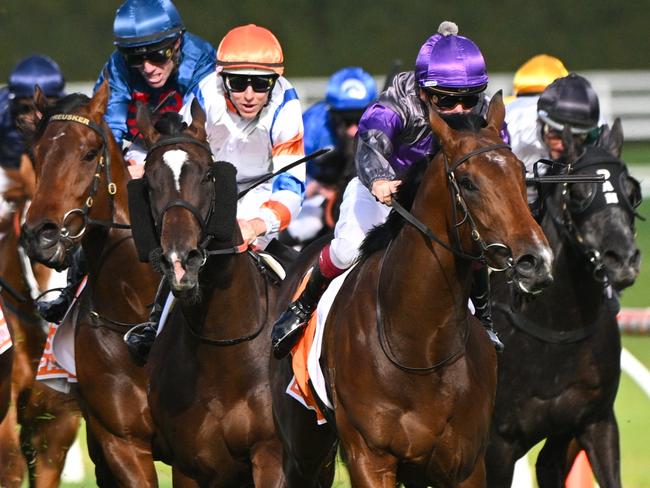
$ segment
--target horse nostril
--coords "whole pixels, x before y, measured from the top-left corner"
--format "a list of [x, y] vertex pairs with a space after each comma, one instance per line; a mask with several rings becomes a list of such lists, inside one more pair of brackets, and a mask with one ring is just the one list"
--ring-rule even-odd
[[50, 245], [52, 245], [58, 241], [60, 234], [60, 230], [58, 226], [54, 222], [48, 221], [43, 223], [38, 226], [33, 230], [33, 234], [37, 239], [44, 247]]
[[537, 258], [532, 255], [528, 254], [520, 257], [517, 261], [515, 265], [516, 270], [519, 275], [527, 277], [531, 277], [535, 274], [537, 266]]
[[197, 249], [193, 249], [187, 253], [187, 258], [186, 256], [185, 265], [186, 269], [191, 268], [199, 268], [203, 265], [204, 257], [203, 253]]
[[630, 266], [635, 267], [633, 268], [638, 268], [640, 264], [641, 254], [639, 249], [635, 249], [635, 251], [632, 255], [630, 259]]

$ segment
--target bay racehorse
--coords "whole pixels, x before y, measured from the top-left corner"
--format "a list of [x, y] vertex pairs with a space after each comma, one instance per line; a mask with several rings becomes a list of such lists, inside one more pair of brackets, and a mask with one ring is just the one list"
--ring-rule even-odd
[[599, 174], [606, 177], [604, 183], [584, 183], [548, 185], [540, 195], [544, 209], [541, 225], [555, 253], [554, 283], [535, 300], [522, 302], [510, 293], [502, 279], [493, 283], [494, 320], [506, 348], [499, 360], [498, 386], [493, 427], [487, 458], [489, 487], [510, 487], [515, 461], [537, 443], [546, 440], [537, 460], [537, 476], [540, 488], [561, 487], [576, 452], [571, 445], [573, 438], [586, 451], [599, 484], [602, 488], [619, 488], [621, 484], [618, 428], [614, 413], [614, 402], [619, 382], [621, 343], [616, 319], [619, 291], [633, 284], [639, 271], [640, 252], [635, 243], [635, 209], [641, 203], [640, 184], [631, 176], [620, 158], [623, 136], [619, 119], [601, 135], [598, 146], [588, 146], [580, 156], [570, 155], [571, 164], [554, 166], [550, 173], [569, 174]]
[[66, 257], [75, 246], [81, 245], [88, 261], [89, 277], [73, 317], [76, 321], [75, 347], [78, 390], [88, 430], [89, 452], [96, 466], [96, 475], [99, 486], [157, 486], [152, 454], [153, 425], [146, 399], [147, 372], [132, 360], [121, 337], [129, 326], [146, 319], [158, 280], [149, 266], [140, 262], [129, 230], [123, 228], [129, 221], [126, 186], [129, 177], [121, 152], [104, 120], [109, 89], [106, 81], [91, 98], [78, 94], [70, 95], [50, 106], [37, 90], [35, 101], [38, 110], [23, 128], [30, 141], [30, 151], [37, 178], [36, 191], [24, 224], [22, 240], [31, 257], [51, 267], [62, 268], [66, 266]]
[[[467, 310], [473, 262], [479, 260], [507, 270], [510, 277], [521, 290], [536, 291], [549, 283], [552, 254], [541, 230], [532, 217], [526, 203], [522, 164], [499, 137], [505, 110], [499, 93], [491, 102], [486, 121], [474, 115], [449, 117], [448, 123], [430, 110], [430, 126], [443, 147], [433, 160], [415, 167], [424, 170], [417, 190], [410, 176], [403, 184], [397, 198], [412, 211], [409, 216], [414, 225], [404, 224], [403, 217], [393, 211], [386, 223], [367, 236], [359, 264], [350, 272], [334, 301], [326, 324], [321, 361], [334, 410], [329, 422], [335, 424], [353, 487], [394, 487], [398, 481], [414, 485], [430, 484], [438, 487], [485, 486], [484, 459], [496, 386], [496, 353], [483, 327]], [[280, 367], [281, 382], [274, 378], [274, 400], [278, 398], [278, 424], [295, 469], [315, 486], [313, 467], [319, 467], [310, 451], [326, 452], [325, 446], [304, 442], [306, 429], [281, 411], [287, 375]]]
[[193, 122], [188, 128], [178, 114], [166, 114], [153, 126], [146, 105], [138, 111], [138, 126], [149, 148], [145, 168], [144, 189], [155, 227], [150, 222], [150, 242], [159, 242], [160, 247], [150, 254], [153, 262], [163, 275], [178, 300], [152, 350], [149, 401], [152, 413], [164, 443], [167, 461], [203, 486], [218, 487], [283, 487], [282, 448], [273, 423], [269, 379], [271, 304], [275, 301], [276, 288], [258, 268], [257, 259], [247, 251], [236, 223], [237, 196], [236, 169], [227, 162], [214, 162], [206, 140], [205, 115], [196, 100], [192, 107]]
[[[34, 379], [45, 343], [46, 337], [43, 321], [36, 315], [34, 297], [47, 285], [51, 270], [40, 265], [31, 263], [18, 244], [21, 217], [32, 192], [31, 177], [28, 171], [7, 170], [7, 177], [11, 183], [2, 196], [14, 208], [0, 225], [0, 276], [3, 282], [0, 297], [0, 305], [13, 338], [13, 369], [10, 394], [11, 404], [8, 414], [0, 424], [0, 487], [20, 487], [27, 472], [31, 486], [42, 487], [54, 487], [59, 485], [67, 451], [76, 438], [80, 415], [76, 401], [71, 394], [63, 394]], [[32, 165], [26, 160], [27, 170]]]

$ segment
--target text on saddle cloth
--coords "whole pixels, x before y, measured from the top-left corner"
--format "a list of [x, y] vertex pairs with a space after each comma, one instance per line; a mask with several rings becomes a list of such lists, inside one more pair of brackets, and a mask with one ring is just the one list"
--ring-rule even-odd
[[[303, 335], [292, 351], [292, 366], [294, 375], [285, 392], [301, 403], [307, 408], [316, 412], [318, 425], [326, 423], [325, 418], [312, 394], [312, 390], [309, 386], [310, 381], [322, 404], [333, 410], [333, 405], [327, 394], [326, 384], [319, 360], [321, 354], [325, 323], [334, 300], [347, 276], [354, 266], [332, 281], [320, 300], [316, 311], [312, 316]], [[297, 298], [307, 284], [310, 274], [309, 272], [303, 279], [293, 299]]]

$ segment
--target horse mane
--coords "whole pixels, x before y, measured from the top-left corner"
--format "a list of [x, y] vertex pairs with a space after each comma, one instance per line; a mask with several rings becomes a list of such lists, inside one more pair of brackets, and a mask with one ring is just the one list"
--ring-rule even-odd
[[165, 136], [176, 136], [181, 135], [183, 131], [187, 129], [187, 125], [180, 114], [176, 112], [164, 112], [154, 124], [154, 128], [161, 134]]
[[[405, 221], [398, 213], [391, 211], [385, 223], [375, 227], [368, 233], [360, 247], [359, 261], [363, 262], [376, 252], [386, 248], [391, 240], [396, 237], [400, 230], [404, 227]], [[407, 210], [411, 208], [424, 174], [429, 165], [430, 161], [425, 158], [421, 158], [408, 169], [394, 198]], [[479, 115], [472, 113], [456, 114], [442, 115], [443, 120], [454, 130], [476, 134], [487, 125], [485, 119]]]

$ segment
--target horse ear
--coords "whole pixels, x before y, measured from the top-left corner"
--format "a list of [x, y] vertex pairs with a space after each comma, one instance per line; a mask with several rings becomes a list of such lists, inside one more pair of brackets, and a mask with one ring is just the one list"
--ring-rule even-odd
[[29, 110], [17, 116], [15, 123], [18, 128], [27, 140], [31, 140], [34, 136], [38, 125], [43, 116], [42, 114], [50, 104], [46, 97], [39, 86], [35, 84], [34, 96]]
[[441, 145], [441, 146], [445, 147], [447, 143], [455, 140], [454, 135], [454, 130], [443, 120], [430, 102], [426, 102], [428, 109], [430, 126], [433, 133], [437, 138]]
[[603, 130], [598, 142], [598, 145], [615, 157], [620, 159], [622, 151], [622, 147], [624, 140], [622, 125], [620, 118], [617, 117], [610, 129], [606, 124], [603, 128]]
[[107, 78], [101, 83], [98, 89], [93, 96], [89, 104], [89, 108], [91, 115], [97, 115], [97, 121], [102, 118], [106, 111], [108, 99], [110, 94], [109, 82]]
[[137, 105], [137, 113], [136, 118], [137, 126], [144, 139], [146, 146], [151, 147], [158, 139], [159, 135], [154, 126], [151, 119], [151, 113], [147, 104], [138, 102]]
[[486, 117], [488, 126], [498, 133], [502, 130], [505, 118], [505, 107], [503, 100], [502, 90], [500, 90], [494, 94], [490, 101]]
[[205, 129], [206, 115], [200, 104], [196, 98], [193, 98], [191, 106], [191, 110], [192, 122], [189, 128], [190, 132], [196, 139], [204, 141], [207, 137]]

